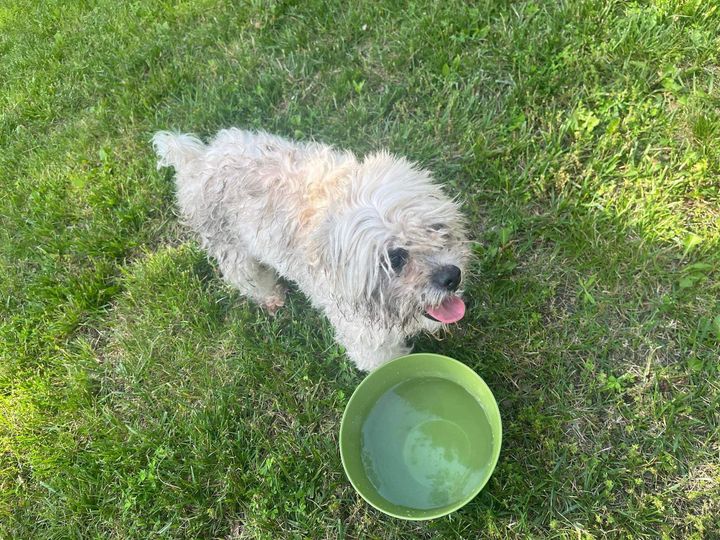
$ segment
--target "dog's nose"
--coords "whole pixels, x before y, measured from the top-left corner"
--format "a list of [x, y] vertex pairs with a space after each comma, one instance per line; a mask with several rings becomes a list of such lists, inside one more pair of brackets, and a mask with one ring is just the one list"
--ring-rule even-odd
[[432, 283], [438, 287], [454, 292], [459, 286], [461, 279], [461, 270], [457, 266], [451, 265], [446, 265], [437, 270], [432, 276]]

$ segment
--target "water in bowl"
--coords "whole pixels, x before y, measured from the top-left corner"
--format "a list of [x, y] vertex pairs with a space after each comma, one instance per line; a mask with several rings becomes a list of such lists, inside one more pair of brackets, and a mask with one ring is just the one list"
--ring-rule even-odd
[[361, 447], [362, 462], [368, 477], [379, 494], [390, 502], [410, 508], [426, 510], [440, 508], [469, 497], [476, 488], [491, 460], [493, 444], [490, 426], [483, 408], [462, 386], [445, 379], [429, 377], [413, 379], [399, 384], [387, 391], [377, 402], [368, 415], [362, 428]]

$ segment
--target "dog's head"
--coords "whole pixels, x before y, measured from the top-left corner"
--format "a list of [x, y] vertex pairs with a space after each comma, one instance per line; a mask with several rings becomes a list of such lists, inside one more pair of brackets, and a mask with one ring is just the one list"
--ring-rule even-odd
[[426, 172], [415, 167], [406, 160], [384, 153], [377, 153], [366, 158], [352, 176], [346, 201], [331, 212], [326, 225], [326, 269], [330, 274], [337, 295], [348, 305], [386, 327], [399, 327], [409, 335], [422, 330], [435, 331], [462, 318], [466, 308], [461, 298], [465, 267], [469, 256], [463, 218], [456, 203], [448, 198]]

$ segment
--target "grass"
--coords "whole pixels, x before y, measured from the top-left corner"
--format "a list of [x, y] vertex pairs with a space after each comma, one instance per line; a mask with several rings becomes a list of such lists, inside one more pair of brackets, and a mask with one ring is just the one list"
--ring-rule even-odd
[[[702, 0], [594, 1], [367, 2], [77, 2], [8, 0], [0, 8], [0, 306], [0, 538], [560, 538], [711, 539], [720, 537], [720, 384], [720, 182], [720, 8]], [[504, 421], [504, 447], [496, 473], [480, 496], [452, 516], [425, 523], [402, 522], [380, 514], [361, 501], [344, 477], [337, 448], [339, 417], [360, 377], [333, 342], [331, 329], [297, 291], [277, 318], [270, 318], [220, 283], [216, 270], [174, 218], [170, 174], [156, 172], [148, 140], [154, 129], [176, 128], [208, 134], [229, 124], [263, 129], [298, 138], [324, 140], [362, 153], [382, 146], [420, 161], [462, 199], [473, 230], [476, 279], [467, 287], [474, 306], [464, 322], [443, 342], [421, 337], [415, 349], [450, 354], [479, 371], [497, 395]]]

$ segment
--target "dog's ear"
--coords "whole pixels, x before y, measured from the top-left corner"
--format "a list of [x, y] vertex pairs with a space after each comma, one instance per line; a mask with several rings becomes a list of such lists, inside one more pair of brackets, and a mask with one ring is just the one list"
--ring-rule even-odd
[[315, 244], [318, 248], [318, 261], [321, 270], [325, 272], [336, 294], [353, 302], [372, 302], [377, 298], [379, 280], [382, 276], [381, 260], [383, 256], [386, 242], [387, 230], [383, 225], [377, 213], [371, 208], [359, 207], [329, 215], [318, 230]]

